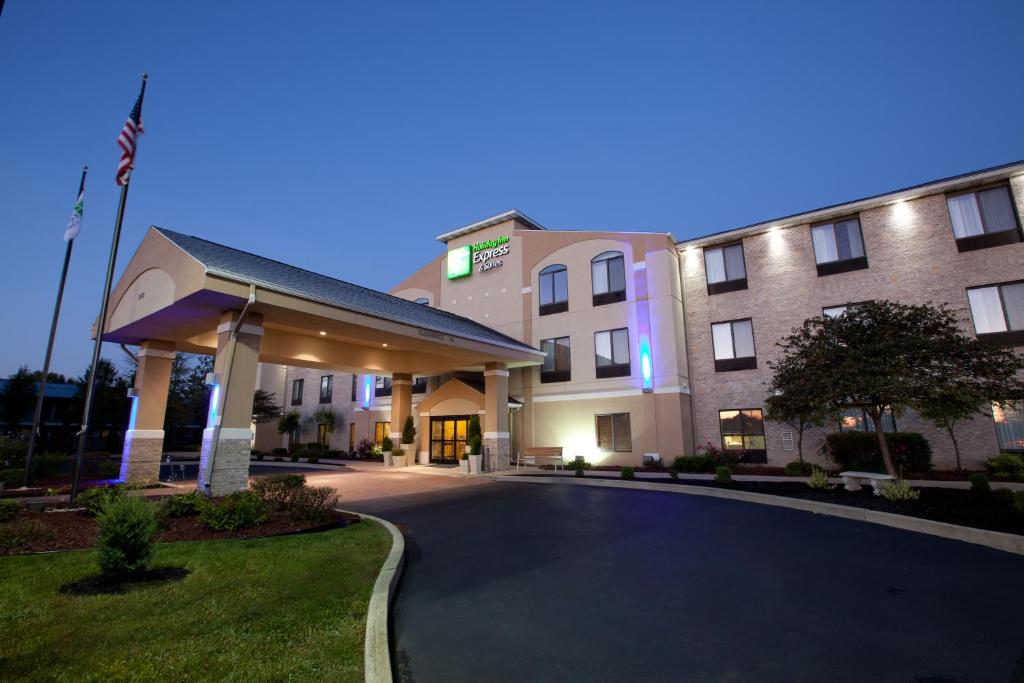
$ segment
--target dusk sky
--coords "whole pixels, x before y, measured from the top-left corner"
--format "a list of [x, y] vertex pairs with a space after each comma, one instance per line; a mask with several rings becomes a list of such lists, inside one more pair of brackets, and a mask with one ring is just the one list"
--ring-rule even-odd
[[[92, 351], [87, 329], [96, 316], [118, 198], [116, 137], [132, 105], [143, 70], [150, 73], [137, 166], [132, 181], [117, 272], [128, 262], [149, 224], [164, 226], [385, 291], [442, 251], [437, 234], [515, 207], [552, 229], [665, 230], [682, 239], [1024, 158], [1024, 2], [693, 3], [601, 2], [66, 2], [8, 0], [0, 18], [0, 229], [4, 245], [0, 287], [7, 310], [0, 354], [0, 377], [23, 365], [41, 367], [64, 246], [62, 239], [83, 162], [90, 165], [81, 237], [76, 242], [53, 370], [81, 375]], [[109, 347], [103, 355], [120, 361], [120, 351]]]

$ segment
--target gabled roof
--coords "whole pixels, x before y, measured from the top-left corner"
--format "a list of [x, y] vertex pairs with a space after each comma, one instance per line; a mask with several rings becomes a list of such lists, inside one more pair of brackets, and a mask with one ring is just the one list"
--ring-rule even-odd
[[460, 337], [526, 350], [537, 351], [528, 345], [467, 318], [439, 309], [419, 304], [382, 292], [316, 273], [196, 237], [153, 226], [155, 230], [204, 266], [208, 273], [233, 279], [345, 309]]

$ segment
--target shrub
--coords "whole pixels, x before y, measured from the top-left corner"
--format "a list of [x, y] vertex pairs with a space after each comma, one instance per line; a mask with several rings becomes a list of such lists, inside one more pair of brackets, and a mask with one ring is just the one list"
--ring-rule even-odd
[[319, 457], [315, 455], [308, 455], [306, 459], [307, 463], [312, 464], [318, 464], [319, 462]]
[[8, 522], [14, 520], [17, 516], [21, 508], [17, 501], [6, 499], [0, 499], [0, 522]]
[[921, 491], [915, 490], [906, 480], [900, 479], [886, 482], [881, 488], [880, 495], [890, 501], [899, 502], [915, 501], [919, 499]]
[[482, 452], [482, 440], [480, 434], [474, 434], [470, 439], [469, 445], [470, 447], [470, 453], [473, 455], [480, 455]]
[[389, 453], [393, 451], [393, 443], [390, 437], [385, 436], [382, 440], [380, 445], [382, 452]]
[[331, 459], [339, 459], [343, 457], [344, 453], [340, 450], [331, 449], [324, 452], [324, 457]]
[[[824, 454], [836, 464], [840, 470], [848, 470], [880, 472], [885, 470], [875, 433], [853, 431], [828, 434], [823, 449]], [[932, 469], [930, 444], [920, 433], [892, 433], [885, 436], [897, 471], [914, 472], [926, 472]]]
[[87, 489], [79, 493], [76, 498], [75, 504], [81, 507], [85, 508], [86, 513], [90, 516], [96, 516], [104, 509], [106, 505], [113, 501], [124, 497], [126, 489], [123, 485], [116, 485], [114, 486], [103, 486]]
[[277, 457], [283, 457], [288, 455], [288, 449], [281, 447], [276, 447], [271, 450], [271, 455]]
[[22, 483], [24, 474], [23, 469], [15, 468], [8, 468], [6, 469], [0, 469], [0, 484], [6, 488], [20, 487]]
[[373, 452], [374, 444], [368, 439], [363, 438], [358, 444], [356, 449], [356, 453], [364, 458], [369, 456]]
[[0, 464], [5, 468], [17, 469], [23, 466], [27, 451], [27, 442], [19, 439], [4, 436], [0, 436]]
[[152, 556], [153, 537], [157, 531], [158, 526], [156, 506], [140, 496], [114, 498], [105, 506], [97, 517], [99, 534], [98, 539], [99, 562], [102, 573], [114, 576], [126, 576], [145, 570]]
[[171, 517], [183, 517], [196, 515], [201, 513], [207, 502], [205, 496], [198, 491], [193, 491], [187, 494], [170, 496], [163, 500], [161, 508], [161, 512], [165, 515]]
[[816, 466], [812, 466], [812, 470], [808, 482], [809, 487], [816, 490], [831, 490], [835, 488], [835, 485], [830, 483], [828, 479], [828, 474], [821, 468]]
[[623, 480], [635, 480], [635, 472], [634, 468], [630, 467], [622, 467], [620, 470], [620, 475]]
[[585, 475], [585, 470], [582, 468], [576, 468], [574, 472], [574, 477], [577, 478], [583, 478]]
[[11, 548], [26, 545], [38, 541], [47, 541], [52, 539], [55, 535], [49, 527], [38, 519], [22, 518], [7, 524], [0, 524], [0, 548]]
[[788, 476], [810, 476], [813, 472], [814, 466], [806, 461], [796, 460], [786, 464], [784, 468], [784, 473]]
[[720, 466], [716, 468], [715, 481], [720, 484], [730, 484], [732, 471], [728, 466]]
[[401, 442], [404, 444], [411, 444], [414, 442], [416, 430], [413, 417], [410, 413], [406, 418], [403, 424]]
[[970, 492], [978, 494], [988, 494], [991, 490], [988, 478], [985, 474], [979, 473], [974, 473], [967, 478], [970, 483]]
[[290, 459], [293, 463], [299, 461], [300, 457], [303, 453], [301, 450], [294, 450], [290, 455]]
[[335, 490], [330, 487], [315, 487], [303, 486], [294, 490], [289, 502], [288, 510], [290, 515], [293, 519], [311, 522], [322, 522], [328, 520], [337, 504], [338, 496]]
[[1008, 508], [1014, 507], [1015, 501], [1014, 492], [1008, 489], [1000, 488], [991, 492], [992, 498], [998, 503]]
[[672, 480], [678, 480], [679, 476], [679, 471], [674, 467], [673, 467], [668, 470], [669, 475]]
[[61, 453], [52, 452], [39, 455], [32, 461], [33, 477], [44, 478], [51, 478], [57, 476], [62, 465], [69, 460], [67, 454]]
[[1014, 492], [1014, 502], [1013, 506], [1016, 511], [1020, 514], [1024, 515], [1024, 490], [1019, 490]]
[[998, 479], [1024, 479], [1024, 457], [1016, 454], [1008, 453], [1001, 453], [1000, 455], [989, 458], [985, 463], [985, 467], [991, 477]]
[[563, 466], [566, 470], [588, 470], [593, 468], [592, 464], [584, 460], [578, 460], [574, 459]]
[[679, 472], [688, 473], [704, 473], [712, 471], [714, 464], [711, 458], [705, 455], [697, 455], [685, 456], [677, 456], [673, 462], [673, 468]]
[[278, 511], [283, 510], [287, 507], [296, 491], [302, 489], [306, 484], [305, 477], [300, 474], [276, 474], [257, 478], [252, 481], [251, 490], [257, 496], [272, 510]]
[[263, 461], [265, 456], [266, 455], [262, 452], [257, 452], [254, 458], [258, 461]]
[[209, 528], [220, 531], [234, 531], [259, 525], [267, 520], [267, 506], [259, 496], [252, 492], [246, 491], [240, 491], [232, 494], [215, 502], [212, 502], [205, 507], [201, 515], [201, 521]]

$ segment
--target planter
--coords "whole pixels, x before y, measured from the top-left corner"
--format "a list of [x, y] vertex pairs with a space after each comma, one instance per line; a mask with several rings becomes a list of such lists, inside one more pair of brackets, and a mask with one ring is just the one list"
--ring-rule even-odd
[[393, 466], [393, 455], [390, 453], [384, 453], [383, 456], [384, 466], [389, 467]]
[[460, 471], [467, 474], [470, 473], [470, 464], [468, 459], [460, 459], [459, 461]]
[[429, 452], [420, 452], [418, 455], [418, 464], [423, 465], [430, 465]]
[[479, 474], [481, 471], [481, 464], [482, 456], [479, 454], [471, 454], [468, 456], [469, 468], [470, 473], [475, 474]]
[[404, 454], [400, 455], [391, 455], [392, 465], [395, 467], [407, 467], [407, 456]]

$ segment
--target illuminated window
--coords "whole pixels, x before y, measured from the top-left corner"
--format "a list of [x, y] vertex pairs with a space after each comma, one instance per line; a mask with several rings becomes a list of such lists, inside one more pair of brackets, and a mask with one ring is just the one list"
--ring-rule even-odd
[[571, 364], [570, 337], [562, 337], [558, 338], [541, 340], [540, 349], [546, 354], [541, 370], [540, 379], [541, 383], [571, 381]]
[[539, 315], [545, 315], [562, 312], [568, 310], [568, 297], [567, 268], [561, 264], [554, 264], [543, 269], [538, 276], [539, 302]]
[[992, 403], [992, 410], [1000, 451], [1024, 452], [1024, 405], [1020, 404], [1014, 405], [1001, 405], [997, 403]]
[[382, 443], [384, 438], [390, 436], [390, 422], [379, 421], [375, 423], [374, 436], [374, 441], [375, 445], [380, 446]]
[[592, 281], [593, 305], [596, 306], [625, 300], [625, 275], [624, 258], [622, 252], [616, 251], [609, 251], [598, 255], [592, 259]]
[[704, 249], [704, 256], [707, 286], [709, 295], [739, 290], [747, 288], [747, 277], [742, 243], [718, 247]]
[[712, 333], [713, 349], [716, 371], [722, 372], [756, 368], [756, 358], [751, 319], [738, 320], [712, 324]]
[[596, 378], [602, 378], [626, 376], [631, 374], [628, 331], [625, 327], [620, 329], [597, 332], [595, 334], [595, 354]]
[[630, 413], [595, 415], [596, 423], [597, 446], [600, 450], [616, 452], [632, 452]]
[[304, 379], [297, 379], [293, 381], [292, 388], [291, 405], [301, 405], [302, 401], [304, 384]]
[[855, 303], [850, 303], [842, 305], [826, 307], [822, 308], [822, 316], [829, 318], [836, 317], [844, 313], [848, 310], [855, 310], [870, 302], [859, 302]]
[[333, 375], [321, 376], [319, 403], [330, 403], [332, 400], [332, 395]]
[[946, 196], [951, 223], [959, 252], [1021, 242], [1021, 233], [1009, 186], [1001, 185], [994, 187]]
[[356, 433], [355, 422], [349, 424], [349, 444], [348, 449], [351, 454], [355, 451], [356, 441]]
[[1024, 344], [1024, 282], [1011, 283], [975, 288], [967, 290], [971, 313], [976, 333], [979, 339], [987, 339], [999, 343], [1007, 343], [1015, 345]]
[[812, 240], [819, 276], [851, 271], [868, 267], [864, 248], [860, 222], [858, 216], [846, 219], [814, 225], [811, 229]]
[[740, 452], [740, 459], [747, 462], [766, 462], [766, 443], [764, 433], [764, 425], [762, 409], [733, 409], [719, 411], [720, 429], [723, 449], [734, 452]]
[[[850, 431], [875, 432], [874, 423], [863, 408], [846, 408], [839, 413], [838, 421], [839, 431], [844, 432]], [[884, 433], [896, 433], [897, 429], [893, 408], [888, 408], [882, 413], [881, 420]]]

